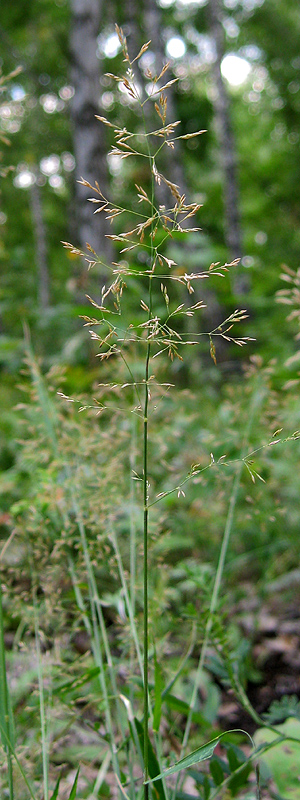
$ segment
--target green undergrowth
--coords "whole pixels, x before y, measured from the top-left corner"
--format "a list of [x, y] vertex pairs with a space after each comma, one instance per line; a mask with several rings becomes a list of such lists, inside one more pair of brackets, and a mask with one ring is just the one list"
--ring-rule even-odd
[[[15, 719], [18, 759], [39, 797], [41, 761], [39, 679], [33, 621], [37, 612], [45, 695], [49, 784], [54, 787], [58, 769], [63, 769], [60, 797], [67, 797], [67, 782], [80, 761], [80, 797], [89, 797], [105, 763], [104, 776], [96, 796], [111, 796], [111, 766], [105, 729], [105, 701], [100, 679], [101, 665], [93, 648], [94, 633], [90, 607], [91, 581], [96, 580], [118, 693], [136, 708], [142, 700], [142, 680], [136, 647], [132, 639], [132, 613], [138, 642], [142, 634], [143, 589], [141, 575], [142, 549], [138, 540], [129, 548], [141, 525], [140, 481], [131, 481], [132, 470], [139, 474], [139, 422], [117, 410], [107, 416], [107, 426], [92, 410], [79, 414], [77, 405], [56, 397], [65, 384], [60, 370], [52, 370], [48, 377], [43, 376], [29, 349], [27, 368], [31, 382], [23, 378], [24, 402], [18, 412], [22, 421], [17, 461], [5, 474], [3, 488], [14, 485], [14, 500], [10, 509], [10, 527], [13, 537], [2, 557], [4, 625], [12, 648], [7, 653], [7, 666]], [[263, 600], [271, 582], [297, 565], [297, 549], [292, 536], [296, 520], [289, 504], [293, 481], [282, 482], [283, 469], [290, 473], [296, 446], [289, 442], [261, 449], [261, 442], [271, 443], [280, 410], [278, 397], [271, 389], [271, 372], [255, 365], [236, 387], [223, 387], [220, 398], [202, 388], [202, 409], [195, 409], [195, 394], [187, 390], [174, 390], [161, 398], [156, 413], [151, 444], [155, 457], [151, 482], [156, 495], [165, 493], [165, 497], [153, 506], [149, 536], [151, 661], [150, 692], [164, 738], [164, 751], [170, 760], [176, 761], [175, 742], [181, 740], [190, 705], [212, 592], [220, 543], [220, 531], [224, 530], [236, 467], [240, 462], [241, 427], [246, 431], [251, 401], [259, 404], [259, 424], [251, 425], [247, 453], [259, 448], [248, 467], [243, 463], [229, 548], [224, 571], [222, 595], [210, 633], [209, 658], [197, 679], [199, 691], [191, 719], [191, 748], [218, 735], [218, 714], [222, 700], [220, 685], [246, 689], [249, 680], [257, 680], [249, 641], [243, 639], [231, 611], [232, 605], [246, 596], [253, 584]], [[208, 771], [190, 775], [202, 793], [212, 797], [215, 786], [231, 777], [228, 749], [217, 746], [221, 755], [213, 755]], [[231, 785], [238, 792], [252, 780], [251, 763], [241, 770], [248, 748], [240, 750], [241, 734], [232, 734], [232, 747], [238, 749], [234, 768], [240, 771]], [[112, 727], [119, 742], [117, 719], [126, 728], [126, 703], [116, 708], [116, 696], [109, 695], [113, 709]], [[180, 487], [183, 493], [178, 497], [179, 488], [193, 464], [198, 463], [204, 471]], [[15, 798], [23, 798], [24, 784], [15, 765]], [[128, 742], [120, 751], [121, 777], [126, 774]], [[135, 577], [133, 611], [128, 604], [133, 569]], [[264, 477], [266, 484], [252, 478], [248, 468]], [[216, 462], [226, 453], [226, 465]], [[282, 456], [288, 449], [289, 465]]]
[[[22, 422], [16, 463], [4, 473], [3, 490], [13, 486], [10, 516], [1, 532], [5, 546], [7, 526], [13, 536], [2, 557], [4, 626], [10, 643], [6, 658], [16, 729], [17, 755], [33, 789], [39, 797], [41, 761], [39, 677], [33, 621], [37, 613], [45, 698], [49, 785], [54, 787], [58, 769], [63, 771], [60, 797], [67, 797], [69, 777], [80, 761], [80, 797], [88, 797], [101, 778], [97, 797], [110, 796], [112, 760], [108, 750], [101, 666], [93, 645], [95, 634], [90, 603], [95, 579], [114, 670], [117, 693], [136, 709], [142, 701], [142, 679], [136, 646], [132, 639], [132, 613], [137, 641], [142, 637], [143, 589], [141, 575], [142, 549], [137, 537], [142, 521], [139, 480], [130, 480], [141, 469], [138, 446], [140, 422], [118, 410], [107, 414], [107, 425], [96, 416], [93, 409], [79, 414], [77, 405], [56, 396], [64, 387], [64, 375], [53, 369], [48, 377], [43, 376], [29, 349], [27, 371], [32, 378], [23, 380], [24, 402], [18, 412]], [[218, 714], [222, 700], [221, 688], [232, 686], [236, 694], [257, 678], [249, 641], [243, 638], [230, 608], [254, 587], [262, 600], [271, 583], [297, 566], [297, 549], [294, 538], [296, 515], [288, 499], [297, 491], [297, 481], [291, 477], [297, 444], [291, 442], [263, 448], [274, 440], [275, 418], [291, 418], [271, 388], [271, 371], [254, 365], [237, 385], [223, 388], [219, 397], [202, 388], [201, 409], [195, 408], [196, 395], [188, 390], [174, 390], [159, 400], [150, 446], [155, 456], [151, 481], [155, 495], [165, 493], [164, 498], [153, 506], [149, 536], [150, 582], [150, 693], [161, 729], [167, 758], [174, 761], [188, 715], [196, 676], [199, 690], [191, 719], [191, 748], [216, 736], [219, 729]], [[222, 590], [209, 636], [209, 658], [197, 677], [197, 665], [211, 599], [222, 531], [227, 523], [228, 503], [240, 455], [241, 427], [246, 433], [251, 402], [259, 405], [259, 424], [252, 425], [246, 451], [260, 450], [242, 468], [228, 553], [223, 575]], [[212, 796], [219, 781], [229, 783], [234, 796], [252, 780], [251, 763], [240, 769], [248, 751], [241, 748], [241, 734], [232, 734], [232, 748], [238, 747], [236, 761], [221, 744], [204, 772], [190, 772], [201, 796]], [[121, 779], [125, 782], [128, 742], [122, 746], [118, 731], [121, 717], [126, 731], [126, 705], [110, 692], [113, 731], [120, 748]], [[14, 798], [24, 798], [24, 783], [15, 764]], [[194, 462], [200, 464], [203, 472], [182, 485]], [[132, 570], [135, 577], [133, 610], [126, 594], [132, 592]], [[233, 762], [240, 772], [230, 784]], [[267, 483], [251, 479], [256, 471]], [[217, 461], [226, 453], [226, 464]], [[291, 478], [282, 482], [284, 472]]]

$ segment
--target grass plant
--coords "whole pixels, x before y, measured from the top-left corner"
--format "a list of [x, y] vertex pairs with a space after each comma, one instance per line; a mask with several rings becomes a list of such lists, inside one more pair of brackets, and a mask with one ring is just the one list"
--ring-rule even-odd
[[[205, 307], [198, 288], [205, 281], [222, 278], [237, 264], [211, 264], [207, 271], [188, 273], [184, 242], [199, 229], [190, 222], [200, 211], [198, 203], [189, 203], [179, 189], [160, 169], [160, 159], [179, 145], [180, 141], [203, 133], [177, 135], [179, 122], [168, 122], [166, 92], [172, 80], [165, 82], [166, 65], [158, 76], [148, 72], [152, 92], [143, 95], [134, 74], [136, 61], [147, 51], [148, 42], [131, 61], [123, 31], [117, 27], [126, 73], [116, 77], [137, 113], [138, 127], [134, 133], [114, 125], [104, 117], [98, 118], [116, 137], [111, 152], [122, 161], [132, 159], [144, 165], [145, 187], [138, 184], [132, 208], [111, 204], [98, 186], [82, 181], [91, 191], [91, 202], [116, 225], [111, 237], [117, 258], [112, 264], [105, 264], [88, 245], [86, 253], [66, 242], [66, 247], [104, 275], [100, 298], [90, 298], [94, 316], [84, 316], [104, 379], [96, 388], [94, 400], [79, 399], [80, 424], [76, 400], [60, 390], [60, 402], [52, 396], [57, 387], [53, 372], [49, 387], [34, 356], [26, 331], [27, 362], [34, 394], [27, 408], [29, 431], [35, 435], [24, 444], [20, 469], [27, 477], [28, 497], [14, 504], [15, 537], [20, 537], [30, 567], [30, 588], [16, 604], [20, 618], [15, 639], [22, 640], [24, 629], [35, 633], [37, 687], [39, 700], [42, 773], [40, 783], [26, 772], [26, 755], [16, 747], [5, 659], [3, 616], [6, 602], [0, 602], [0, 720], [2, 744], [5, 754], [9, 800], [61, 800], [113, 798], [142, 800], [190, 800], [183, 778], [186, 769], [195, 782], [199, 800], [236, 796], [261, 799], [259, 766], [249, 779], [258, 751], [244, 730], [221, 731], [214, 714], [205, 714], [198, 700], [209, 649], [220, 642], [227, 683], [258, 726], [270, 727], [276, 737], [260, 746], [259, 756], [288, 738], [272, 724], [277, 719], [262, 720], [250, 704], [222, 622], [220, 595], [244, 473], [252, 484], [262, 477], [252, 460], [261, 458], [270, 445], [298, 438], [298, 432], [287, 438], [268, 438], [267, 445], [253, 444], [253, 428], [267, 400], [268, 385], [258, 369], [254, 376], [240, 445], [231, 444], [231, 456], [198, 455], [191, 465], [189, 453], [174, 446], [172, 459], [167, 462], [169, 429], [157, 430], [173, 412], [172, 399], [174, 365], [206, 339], [212, 361], [216, 364], [218, 336], [230, 345], [244, 346], [248, 337], [236, 336], [232, 328], [245, 320], [247, 312], [236, 310], [210, 331], [200, 333], [201, 311]], [[226, 519], [215, 572], [197, 562], [191, 579], [195, 603], [186, 602], [178, 623], [168, 630], [170, 608], [180, 594], [172, 559], [165, 563], [161, 531], [186, 503], [186, 491], [194, 496], [203, 485], [211, 507], [212, 489], [199, 482], [216, 478], [227, 481], [220, 502]], [[68, 629], [86, 634], [86, 651], [70, 666], [69, 651], [55, 658], [46, 672], [40, 631], [53, 640]], [[56, 744], [75, 767], [71, 787], [50, 771]], [[78, 731], [78, 748], [70, 755], [65, 744], [65, 732], [73, 728]], [[96, 768], [82, 786], [79, 760], [91, 764], [92, 746]], [[168, 246], [178, 239], [182, 244], [182, 266], [171, 259]], [[174, 636], [177, 651], [168, 670], [162, 655]], [[151, 132], [146, 128], [153, 113], [145, 113], [146, 103], [159, 120]], [[185, 646], [176, 628], [182, 624], [189, 633]], [[159, 202], [161, 186], [171, 199], [168, 206]], [[22, 788], [14, 778], [14, 765], [22, 775]], [[128, 307], [138, 297], [138, 306], [129, 317]], [[81, 744], [81, 732], [92, 741]], [[203, 525], [208, 528], [213, 521], [213, 513]], [[205, 548], [211, 546], [204, 531]], [[194, 768], [205, 761], [204, 771]], [[126, 307], [126, 295], [133, 298]]]
[[[147, 269], [140, 270], [137, 259], [130, 265], [121, 259], [110, 267], [99, 260], [89, 246], [90, 256], [64, 243], [74, 253], [85, 257], [90, 268], [98, 264], [112, 272], [113, 279], [109, 287], [103, 286], [101, 304], [90, 298], [93, 305], [101, 315], [100, 319], [85, 318], [85, 325], [92, 326], [91, 335], [98, 344], [100, 361], [119, 355], [128, 369], [130, 383], [122, 384], [125, 389], [130, 385], [135, 392], [137, 404], [132, 412], [142, 419], [143, 431], [143, 452], [141, 477], [143, 502], [143, 739], [144, 799], [148, 800], [149, 778], [158, 780], [153, 773], [149, 776], [149, 754], [151, 750], [149, 720], [152, 715], [149, 699], [149, 617], [148, 582], [149, 508], [168, 493], [163, 493], [151, 502], [149, 474], [149, 413], [151, 397], [151, 387], [156, 381], [152, 371], [154, 359], [166, 353], [172, 361], [176, 358], [182, 360], [181, 352], [187, 346], [196, 346], [199, 333], [190, 339], [188, 334], [180, 334], [175, 327], [176, 317], [191, 317], [203, 307], [202, 299], [187, 307], [184, 301], [170, 308], [168, 284], [178, 283], [191, 297], [196, 281], [216, 275], [221, 276], [237, 263], [223, 266], [212, 264], [206, 273], [189, 274], [179, 269], [177, 264], [164, 253], [168, 242], [178, 232], [188, 234], [198, 229], [187, 227], [187, 220], [196, 215], [200, 207], [194, 203], [188, 204], [178, 187], [158, 170], [157, 161], [164, 146], [174, 149], [180, 139], [199, 136], [203, 131], [185, 136], [175, 136], [178, 123], [167, 123], [167, 101], [165, 92], [172, 81], [160, 86], [167, 67], [162, 68], [160, 75], [148, 74], [153, 83], [152, 93], [143, 99], [134, 76], [134, 63], [147, 50], [150, 43], [145, 44], [137, 56], [131, 62], [123, 32], [117, 27], [127, 73], [121, 76], [113, 76], [124, 88], [139, 110], [142, 130], [138, 135], [124, 129], [114, 129], [116, 143], [111, 151], [122, 159], [130, 157], [146, 159], [148, 163], [150, 192], [136, 185], [138, 202], [146, 206], [147, 214], [133, 210], [136, 221], [135, 227], [109, 236], [122, 253], [145, 250]], [[121, 315], [121, 297], [129, 279], [141, 279], [142, 286], [146, 283], [146, 298], [141, 300], [141, 307], [146, 315], [146, 321], [120, 330], [112, 316]], [[239, 481], [239, 474], [236, 479], [215, 582], [199, 668], [203, 667], [205, 653], [218, 595]], [[214, 338], [218, 336], [242, 346], [248, 339], [233, 337], [231, 330], [233, 325], [245, 319], [245, 312], [236, 310], [224, 322], [207, 334], [211, 356], [216, 364], [216, 351]], [[83, 185], [88, 186], [96, 196], [90, 200], [99, 205], [95, 213], [104, 213], [112, 220], [128, 213], [128, 209], [111, 205], [102, 193], [97, 183], [93, 186], [82, 178]], [[128, 355], [130, 345], [146, 347], [144, 376], [140, 382], [135, 377]], [[145, 106], [154, 99], [160, 127], [150, 133], [146, 130]], [[156, 190], [162, 183], [168, 188], [174, 203], [169, 208], [157, 205]], [[183, 740], [183, 750], [188, 740], [199, 680], [198, 670]], [[200, 748], [191, 756], [180, 760], [180, 769], [201, 760], [204, 753], [213, 751], [208, 746], [208, 750]], [[156, 286], [159, 282], [166, 309], [164, 318], [157, 315], [155, 307]], [[183, 483], [176, 490], [179, 497], [185, 495], [182, 485], [202, 471], [196, 463]], [[128, 594], [124, 584], [124, 575], [121, 567], [120, 572], [128, 606]], [[107, 119], [98, 117], [107, 127], [114, 127]], [[177, 765], [166, 773], [170, 774], [180, 771]], [[113, 301], [111, 309], [106, 302], [111, 296]], [[131, 627], [134, 631], [134, 616], [130, 616]], [[156, 704], [161, 704], [161, 698], [155, 695]], [[100, 404], [98, 414], [106, 408]], [[100, 334], [95, 330], [100, 327]], [[159, 780], [165, 776], [161, 773]]]

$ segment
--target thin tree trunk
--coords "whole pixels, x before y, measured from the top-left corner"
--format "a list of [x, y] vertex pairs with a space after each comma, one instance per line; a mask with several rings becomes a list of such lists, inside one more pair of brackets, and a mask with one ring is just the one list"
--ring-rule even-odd
[[[147, 37], [152, 39], [152, 45], [155, 55], [155, 65], [157, 74], [159, 74], [165, 62], [168, 60], [165, 54], [164, 43], [162, 35], [162, 25], [161, 12], [156, 0], [145, 0], [144, 24]], [[180, 150], [180, 143], [176, 141], [174, 150], [169, 150], [168, 155], [168, 159], [169, 169], [171, 173], [171, 179], [175, 184], [179, 186], [180, 192], [188, 196], [182, 158]], [[174, 100], [173, 85], [167, 91], [167, 121], [172, 122], [177, 120]], [[167, 74], [164, 79], [164, 83], [173, 75]]]
[[[162, 35], [162, 26], [161, 11], [156, 0], [127, 0], [126, 7], [124, 11], [124, 19], [129, 32], [128, 41], [129, 52], [131, 57], [135, 56], [144, 42], [151, 40], [150, 49], [154, 56], [154, 63], [150, 71], [154, 74], [159, 75], [164, 64], [167, 60], [164, 50], [164, 43]], [[168, 172], [166, 176], [179, 186], [181, 192], [185, 193], [184, 173], [182, 167], [182, 160], [179, 155], [178, 142], [175, 150], [168, 151]], [[155, 184], [157, 202], [168, 207], [172, 200], [170, 191], [163, 182], [159, 185]], [[154, 109], [154, 102], [150, 101], [144, 107], [145, 116], [149, 127], [156, 127], [160, 122]], [[171, 86], [167, 92], [167, 122], [175, 121], [174, 102]], [[137, 62], [135, 66], [141, 84], [145, 83], [145, 77]], [[162, 81], [166, 82], [171, 76], [167, 74]]]
[[38, 300], [40, 308], [44, 310], [48, 307], [50, 302], [49, 275], [48, 265], [47, 244], [46, 232], [43, 215], [40, 188], [36, 182], [32, 184], [30, 192], [32, 222], [35, 241], [36, 263], [38, 278]]
[[224, 174], [224, 215], [225, 241], [228, 248], [230, 259], [241, 258], [242, 254], [242, 235], [239, 208], [238, 172], [235, 142], [230, 119], [230, 103], [221, 72], [221, 65], [224, 54], [224, 34], [221, 17], [221, 5], [219, 0], [209, 0], [207, 7], [210, 29], [216, 47], [216, 59], [213, 66], [216, 92], [214, 103], [219, 138], [221, 162]]
[[[97, 42], [102, 14], [102, 0], [71, 0], [71, 14], [72, 12], [70, 39], [71, 65], [71, 80], [75, 90], [71, 111], [73, 123], [73, 134], [76, 165], [76, 181], [83, 178], [93, 184], [98, 181], [101, 190], [105, 195], [107, 184], [107, 171], [105, 129], [94, 117], [99, 114], [100, 76], [100, 61], [97, 56]], [[93, 207], [86, 199], [91, 196], [91, 190], [76, 182], [76, 208], [77, 236], [79, 245], [84, 249], [88, 242], [100, 256], [108, 256], [110, 247], [105, 235], [108, 231], [108, 225], [103, 214], [93, 214]]]
[[[127, 0], [126, 11], [126, 19], [129, 29], [128, 46], [131, 55], [134, 50], [134, 56], [144, 41], [151, 40], [150, 51], [154, 53], [155, 61], [152, 71], [159, 75], [163, 65], [167, 60], [165, 53], [162, 32], [162, 22], [161, 11], [156, 0]], [[174, 150], [168, 149], [168, 161], [166, 167], [166, 177], [179, 186], [180, 193], [185, 195], [189, 203], [189, 190], [186, 183], [183, 159], [180, 143], [176, 141]], [[201, 283], [201, 297], [208, 307], [202, 310], [202, 317], [206, 326], [210, 328], [216, 327], [223, 319], [222, 310], [215, 293]], [[174, 201], [168, 188], [163, 183], [159, 186], [156, 185], [157, 201], [167, 207]], [[167, 118], [170, 123], [177, 119], [172, 85], [166, 92], [168, 101], [167, 112]], [[194, 246], [189, 237], [181, 245], [185, 259], [188, 253], [194, 254]], [[145, 107], [148, 111], [150, 117], [152, 104], [148, 103]], [[156, 113], [153, 108], [154, 127], [157, 123]], [[221, 340], [218, 349], [219, 355], [223, 351]], [[167, 81], [172, 75], [167, 74], [163, 81]], [[195, 300], [200, 298], [196, 289]], [[185, 226], [190, 225], [188, 219]], [[181, 243], [177, 242], [177, 247], [179, 247]], [[141, 75], [142, 82], [145, 79]]]

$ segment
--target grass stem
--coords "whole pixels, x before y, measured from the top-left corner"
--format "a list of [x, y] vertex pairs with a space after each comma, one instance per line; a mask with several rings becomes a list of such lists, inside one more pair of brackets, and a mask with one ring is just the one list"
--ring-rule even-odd
[[[144, 651], [144, 780], [148, 781], [148, 676], [148, 577], [148, 518], [149, 514], [148, 509], [148, 416], [149, 388], [148, 384], [149, 378], [150, 342], [148, 339], [145, 375], [144, 423], [143, 428], [143, 485], [144, 517], [143, 540], [144, 545], [143, 556], [144, 560], [143, 571], [144, 602], [143, 609]], [[148, 784], [144, 784], [144, 799], [148, 800]]]
[[9, 692], [7, 680], [7, 676], [5, 656], [4, 628], [3, 621], [3, 609], [2, 600], [1, 579], [0, 582], [0, 688], [1, 692], [0, 707], [0, 713], [1, 733], [3, 730], [4, 740], [4, 747], [6, 751], [7, 757], [8, 783], [9, 791], [9, 800], [13, 800], [14, 796], [13, 774], [12, 763], [12, 755], [13, 743], [12, 738], [13, 734]]

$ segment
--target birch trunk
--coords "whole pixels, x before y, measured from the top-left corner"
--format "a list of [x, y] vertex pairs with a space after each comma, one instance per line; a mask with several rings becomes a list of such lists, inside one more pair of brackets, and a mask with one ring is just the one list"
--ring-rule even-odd
[[[102, 8], [102, 0], [71, 0], [71, 10], [72, 14], [70, 38], [71, 66], [71, 80], [75, 90], [71, 111], [73, 126], [74, 149], [76, 162], [76, 181], [83, 178], [93, 184], [97, 181], [105, 195], [107, 184], [107, 172], [105, 130], [94, 117], [99, 114], [100, 76], [101, 72], [100, 61], [97, 56], [97, 39], [101, 22]], [[107, 222], [102, 214], [93, 215], [93, 207], [86, 199], [91, 196], [91, 190], [76, 182], [76, 216], [78, 244], [84, 249], [88, 242], [100, 256], [108, 255], [110, 248], [105, 235], [108, 231]]]
[[[131, 53], [138, 50], [144, 41], [151, 39], [150, 50], [154, 53], [155, 61], [152, 71], [159, 74], [163, 65], [167, 60], [165, 55], [164, 42], [162, 34], [162, 24], [161, 11], [156, 0], [139, 0], [128, 0], [126, 8], [127, 19], [130, 32], [128, 43]], [[187, 187], [182, 153], [180, 143], [176, 141], [174, 150], [168, 149], [168, 161], [166, 167], [166, 176], [179, 186], [180, 193], [185, 195], [189, 203], [189, 188]], [[201, 284], [201, 298], [205, 300], [208, 307], [203, 309], [202, 316], [205, 323], [208, 327], [216, 327], [223, 319], [222, 311], [216, 295]], [[166, 91], [168, 101], [167, 116], [169, 122], [175, 121], [177, 117], [173, 86]], [[159, 203], [168, 206], [174, 199], [165, 185], [156, 186], [157, 199]], [[194, 245], [188, 237], [182, 245], [185, 254], [194, 255]], [[147, 112], [151, 118], [151, 104], [146, 104]], [[157, 122], [156, 114], [153, 109], [154, 128]], [[167, 74], [163, 81], [167, 81], [173, 75]], [[220, 355], [223, 348], [221, 343], [218, 349]], [[200, 299], [197, 291], [194, 299]], [[186, 220], [186, 227], [188, 227], [190, 220]]]
[[32, 223], [35, 242], [36, 263], [38, 280], [38, 300], [41, 310], [47, 309], [50, 302], [50, 295], [47, 244], [46, 231], [43, 216], [40, 188], [36, 182], [33, 183], [30, 191]]
[[231, 124], [230, 111], [230, 103], [221, 72], [221, 65], [224, 54], [224, 34], [221, 17], [221, 6], [219, 0], [209, 0], [207, 8], [210, 30], [216, 49], [216, 59], [213, 67], [216, 92], [214, 102], [220, 149], [220, 158], [224, 175], [224, 224], [225, 240], [229, 253], [230, 259], [241, 258], [242, 254], [242, 235], [239, 208], [238, 172], [235, 142]]

